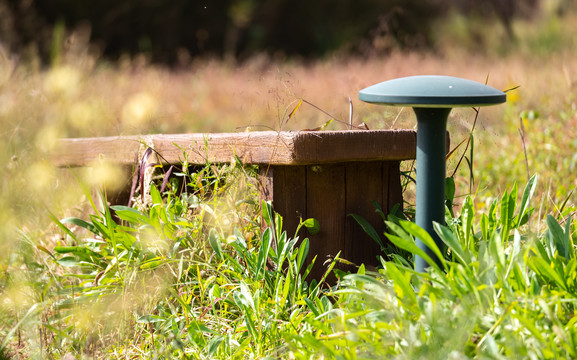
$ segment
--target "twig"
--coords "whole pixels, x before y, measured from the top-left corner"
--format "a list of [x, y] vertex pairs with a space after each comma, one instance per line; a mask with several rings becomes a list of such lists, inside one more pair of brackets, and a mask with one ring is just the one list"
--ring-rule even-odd
[[349, 110], [349, 125], [351, 131], [353, 128], [353, 105], [350, 95], [348, 98], [350, 107]]
[[525, 162], [527, 174], [528, 182], [530, 179], [530, 173], [526, 148], [525, 139], [524, 134], [525, 136], [525, 131], [522, 117], [520, 117], [520, 127], [518, 130], [520, 135], [523, 148], [524, 152]]
[[[466, 145], [465, 149], [462, 154], [457, 164], [451, 177], [454, 177], [456, 173], [459, 168], [462, 161], [470, 145], [471, 137], [469, 135]], [[473, 108], [473, 109], [476, 113], [473, 123], [470, 133], [470, 135], [472, 134], [475, 128], [478, 117], [479, 116], [480, 108]], [[457, 145], [460, 146], [461, 144]]]

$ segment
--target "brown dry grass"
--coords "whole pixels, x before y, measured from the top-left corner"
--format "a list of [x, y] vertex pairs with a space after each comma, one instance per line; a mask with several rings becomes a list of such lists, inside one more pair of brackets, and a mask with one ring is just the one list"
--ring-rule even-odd
[[[365, 122], [371, 129], [414, 128], [415, 122], [411, 110], [366, 104], [358, 100], [358, 91], [377, 82], [404, 76], [424, 74], [452, 75], [482, 82], [488, 78], [489, 85], [503, 90], [519, 85], [519, 89], [509, 93], [508, 104], [482, 109], [475, 131], [475, 177], [481, 199], [495, 197], [514, 183], [526, 181], [524, 158], [518, 130], [521, 111], [538, 111], [539, 118], [525, 121], [530, 170], [553, 182], [550, 186], [564, 191], [543, 191], [548, 202], [561, 202], [576, 185], [569, 173], [577, 162], [567, 160], [575, 147], [571, 135], [576, 123], [577, 64], [574, 60], [577, 46], [560, 46], [550, 53], [533, 53], [529, 44], [542, 35], [527, 24], [520, 23], [516, 30], [528, 33], [526, 41], [516, 45], [517, 50], [500, 57], [497, 52], [463, 51], [461, 47], [448, 47], [436, 53], [394, 53], [387, 56], [364, 58], [339, 57], [309, 62], [297, 61], [278, 63], [265, 56], [256, 56], [244, 63], [235, 65], [213, 60], [199, 60], [177, 70], [147, 64], [142, 57], [111, 64], [88, 52], [86, 44], [79, 43], [63, 52], [54, 65], [44, 69], [33, 63], [21, 64], [0, 50], [0, 120], [2, 127], [1, 163], [5, 166], [1, 208], [5, 223], [18, 223], [17, 218], [34, 213], [39, 200], [45, 204], [75, 202], [77, 197], [43, 158], [53, 147], [57, 138], [156, 133], [221, 132], [268, 129], [297, 130], [319, 126], [329, 120], [328, 113], [345, 123], [332, 122], [331, 129], [346, 129], [349, 115], [349, 96], [354, 104], [354, 123]], [[475, 114], [470, 108], [452, 111], [449, 126], [453, 144], [457, 144], [468, 136]], [[553, 26], [552, 34], [563, 34], [563, 44], [577, 45], [574, 17]], [[457, 178], [461, 194], [468, 191], [468, 172], [465, 168]], [[320, 109], [304, 104], [287, 123], [287, 115], [302, 97]], [[448, 163], [450, 171], [456, 164], [456, 157]]]

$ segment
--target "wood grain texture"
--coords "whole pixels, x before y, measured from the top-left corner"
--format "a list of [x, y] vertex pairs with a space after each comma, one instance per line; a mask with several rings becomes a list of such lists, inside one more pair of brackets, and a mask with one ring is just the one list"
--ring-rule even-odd
[[316, 131], [276, 132], [272, 131], [236, 133], [155, 135], [66, 139], [60, 140], [57, 149], [52, 155], [53, 162], [58, 166], [65, 167], [88, 166], [96, 161], [106, 160], [119, 164], [132, 164], [140, 149], [151, 147], [156, 151], [163, 163], [173, 164], [185, 161], [191, 164], [203, 164], [208, 161], [220, 163], [231, 161], [235, 155], [243, 162], [250, 164], [295, 165], [318, 164], [353, 161], [394, 160], [414, 159], [416, 154], [416, 132], [412, 130], [364, 130], [362, 131]]
[[[345, 228], [346, 248], [342, 257], [358, 265], [362, 263], [374, 266], [378, 265], [377, 255], [381, 254], [381, 250], [378, 244], [370, 238], [350, 214], [355, 214], [361, 216], [371, 224], [381, 237], [385, 228], [383, 220], [375, 210], [373, 200], [383, 207], [383, 201], [387, 202], [388, 188], [388, 178], [383, 178], [383, 167], [388, 168], [390, 162], [357, 162], [346, 164], [346, 211]], [[357, 271], [351, 267], [350, 271]]]
[[[273, 204], [274, 210], [283, 216], [284, 227], [290, 237], [294, 237], [294, 232], [298, 226], [301, 218], [306, 219], [308, 215], [307, 212], [307, 173], [306, 166], [273, 166], [271, 169], [274, 175], [273, 192]], [[301, 235], [306, 236], [306, 234]]]
[[[307, 258], [307, 264], [317, 255], [317, 259], [311, 271], [312, 278], [320, 279], [326, 268], [325, 261], [336, 256], [340, 252], [347, 248], [346, 242], [350, 239], [345, 239], [345, 220], [346, 216], [345, 197], [345, 166], [341, 164], [307, 166], [307, 217], [317, 219], [320, 224], [320, 232], [310, 238], [309, 254]], [[330, 282], [335, 281], [331, 277]]]

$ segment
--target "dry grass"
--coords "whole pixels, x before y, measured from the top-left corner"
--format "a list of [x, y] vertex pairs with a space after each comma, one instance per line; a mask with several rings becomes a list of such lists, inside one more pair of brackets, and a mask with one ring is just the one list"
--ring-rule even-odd
[[[381, 81], [404, 76], [423, 74], [452, 75], [483, 82], [488, 78], [489, 85], [503, 90], [519, 85], [519, 89], [509, 94], [509, 104], [482, 109], [475, 133], [476, 138], [475, 151], [479, 168], [498, 168], [484, 177], [485, 171], [480, 171], [475, 175], [482, 189], [494, 196], [515, 181], [525, 181], [524, 171], [511, 169], [523, 169], [522, 148], [518, 131], [520, 112], [528, 110], [538, 111], [540, 118], [526, 122], [526, 141], [530, 155], [529, 164], [532, 172], [559, 173], [559, 169], [550, 169], [534, 163], [532, 151], [543, 146], [553, 146], [560, 141], [554, 135], [563, 137], [567, 133], [554, 134], [543, 139], [543, 130], [554, 124], [574, 125], [577, 64], [574, 60], [575, 53], [569, 49], [546, 56], [527, 56], [527, 50], [502, 57], [450, 50], [443, 55], [416, 53], [396, 53], [380, 58], [335, 58], [312, 62], [275, 63], [265, 56], [256, 56], [240, 66], [207, 60], [192, 63], [189, 67], [173, 70], [147, 64], [143, 59], [125, 60], [115, 64], [109, 64], [89, 55], [81, 47], [64, 52], [58, 64], [46, 69], [40, 69], [32, 64], [18, 64], [4, 53], [0, 87], [0, 117], [3, 126], [4, 156], [3, 162], [10, 169], [8, 187], [17, 179], [25, 179], [17, 187], [31, 186], [42, 193], [57, 180], [47, 163], [37, 161], [40, 154], [49, 152], [58, 137], [85, 137], [128, 134], [199, 132], [229, 132], [272, 128], [278, 130], [297, 130], [319, 126], [330, 118], [326, 114], [309, 105], [302, 106], [287, 124], [285, 118], [301, 97], [347, 124], [349, 115], [349, 96], [354, 101], [354, 123], [366, 122], [371, 129], [412, 128], [415, 124], [411, 110], [366, 104], [357, 100], [358, 90]], [[472, 109], [453, 110], [449, 124], [453, 145], [468, 136], [474, 116]], [[501, 177], [497, 159], [515, 157], [514, 166], [508, 161]], [[346, 129], [346, 124], [333, 122], [332, 129]], [[568, 181], [564, 188], [570, 189], [576, 185]], [[558, 156], [566, 156], [562, 150]]]
[[[361, 58], [336, 57], [317, 61], [276, 63], [266, 56], [256, 56], [239, 66], [212, 60], [200, 60], [177, 70], [147, 64], [143, 57], [111, 64], [90, 54], [86, 45], [78, 42], [63, 52], [53, 66], [45, 69], [34, 63], [20, 63], [0, 49], [0, 122], [2, 126], [0, 150], [0, 162], [3, 167], [2, 195], [0, 217], [5, 225], [0, 243], [3, 247], [12, 236], [10, 224], [41, 223], [43, 205], [53, 208], [53, 204], [77, 204], [79, 195], [45, 159], [58, 138], [154, 133], [221, 132], [268, 129], [297, 130], [319, 126], [329, 120], [328, 113], [347, 124], [349, 115], [349, 96], [354, 103], [354, 123], [366, 122], [371, 129], [414, 128], [415, 122], [411, 110], [366, 104], [357, 99], [358, 90], [381, 81], [404, 76], [423, 74], [452, 75], [482, 82], [503, 90], [519, 85], [519, 89], [509, 93], [508, 104], [482, 109], [475, 131], [475, 177], [480, 207], [515, 182], [526, 182], [525, 160], [518, 130], [520, 113], [533, 110], [539, 116], [525, 120], [525, 136], [530, 172], [539, 173], [542, 179], [538, 199], [544, 210], [553, 208], [567, 197], [569, 206], [576, 203], [570, 195], [577, 183], [572, 174], [577, 162], [573, 155], [577, 150], [572, 134], [577, 122], [577, 67], [576, 56], [575, 17], [568, 16], [563, 22], [541, 20], [539, 30], [526, 23], [516, 24], [517, 33], [525, 35], [508, 55], [498, 55], [501, 51], [463, 51], [464, 47], [453, 46], [437, 53], [394, 53], [384, 57]], [[457, 144], [468, 136], [475, 114], [470, 108], [452, 111], [449, 126], [453, 144]], [[457, 176], [458, 193], [468, 192], [468, 171], [464, 166]], [[285, 118], [301, 97], [323, 110], [304, 104], [287, 123]], [[346, 129], [346, 125], [335, 120], [329, 128]], [[448, 163], [450, 171], [456, 164], [456, 157]], [[551, 45], [553, 36], [558, 35], [557, 46]], [[555, 51], [542, 53], [551, 46]], [[494, 48], [504, 47], [500, 42]]]
[[[75, 179], [52, 167], [47, 157], [59, 137], [83, 137], [153, 133], [222, 132], [268, 129], [297, 130], [319, 126], [329, 119], [325, 112], [347, 123], [349, 114], [349, 96], [354, 103], [354, 123], [366, 122], [371, 129], [414, 128], [415, 122], [411, 110], [365, 104], [357, 100], [358, 90], [381, 81], [404, 76], [424, 74], [452, 75], [482, 82], [488, 78], [489, 85], [504, 90], [520, 85], [519, 89], [509, 93], [507, 104], [481, 110], [475, 131], [474, 164], [476, 207], [481, 210], [516, 182], [523, 184], [527, 179], [524, 153], [519, 132], [521, 117], [524, 125], [529, 171], [540, 176], [534, 204], [540, 219], [548, 213], [564, 218], [576, 209], [577, 138], [574, 133], [577, 126], [577, 42], [574, 18], [555, 31], [566, 33], [570, 46], [559, 48], [550, 53], [532, 52], [528, 41], [518, 46], [518, 51], [503, 55], [447, 49], [444, 54], [396, 53], [380, 58], [335, 58], [306, 63], [300, 62], [277, 63], [264, 56], [257, 56], [240, 66], [209, 60], [198, 61], [176, 71], [148, 64], [142, 59], [125, 60], [113, 65], [87, 53], [82, 44], [63, 53], [58, 63], [44, 69], [33, 63], [21, 64], [0, 49], [0, 162], [2, 169], [0, 194], [0, 306], [24, 306], [41, 300], [31, 296], [39, 291], [19, 285], [25, 282], [15, 277], [22, 262], [13, 250], [21, 229], [33, 237], [38, 245], [50, 249], [63, 240], [50, 225], [45, 209], [49, 208], [59, 216], [65, 214], [84, 217], [83, 196]], [[453, 146], [468, 137], [475, 114], [470, 108], [452, 112], [449, 124]], [[457, 174], [457, 195], [469, 192], [469, 170], [463, 165]], [[287, 115], [302, 97], [324, 111], [305, 104], [285, 123]], [[462, 149], [447, 163], [451, 174]], [[537, 39], [540, 35], [529, 34], [534, 30], [522, 24], [517, 27]], [[346, 129], [346, 124], [332, 122], [331, 129]]]

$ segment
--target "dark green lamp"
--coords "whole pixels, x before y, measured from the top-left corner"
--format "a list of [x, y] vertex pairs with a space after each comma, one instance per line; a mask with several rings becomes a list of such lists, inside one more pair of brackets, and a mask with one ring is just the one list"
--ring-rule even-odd
[[[390, 80], [365, 88], [359, 92], [359, 99], [366, 102], [378, 104], [406, 106], [412, 107], [417, 117], [417, 144], [416, 159], [417, 163], [416, 198], [416, 224], [426, 230], [433, 238], [439, 248], [443, 248], [441, 241], [434, 231], [433, 222], [444, 224], [445, 207], [446, 137], [447, 118], [452, 108], [457, 107], [470, 107], [489, 106], [506, 102], [506, 93], [477, 82], [459, 78], [446, 76], [413, 76]], [[428, 265], [422, 257], [415, 257], [415, 269], [420, 272], [424, 272]], [[429, 256], [435, 261], [439, 261], [432, 251], [417, 238], [417, 245]]]

